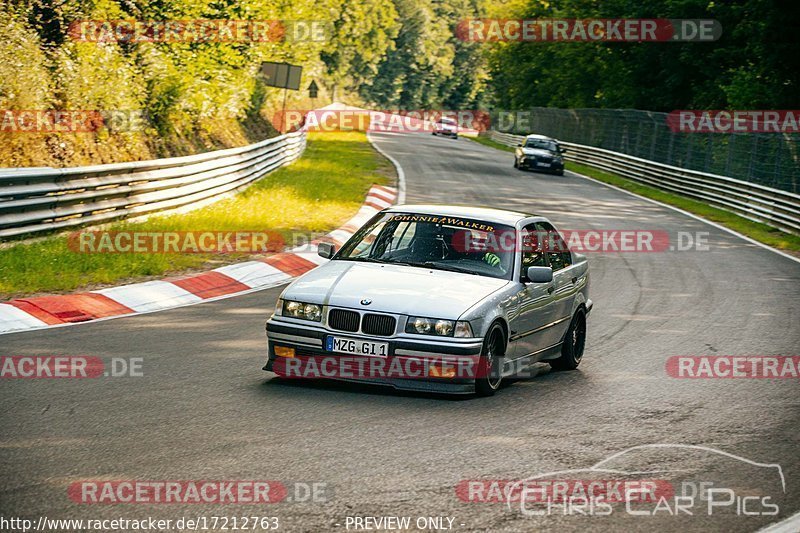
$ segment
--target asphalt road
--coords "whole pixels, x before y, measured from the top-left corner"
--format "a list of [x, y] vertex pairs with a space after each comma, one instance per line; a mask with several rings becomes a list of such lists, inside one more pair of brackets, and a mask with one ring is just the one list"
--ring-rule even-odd
[[[585, 359], [577, 372], [543, 374], [515, 382], [490, 399], [453, 399], [332, 383], [295, 384], [280, 380], [261, 370], [265, 357], [264, 322], [281, 288], [164, 312], [62, 328], [0, 336], [0, 355], [88, 355], [103, 358], [142, 358], [142, 376], [77, 380], [4, 380], [0, 386], [0, 513], [3, 517], [98, 518], [277, 516], [283, 531], [346, 530], [347, 516], [401, 516], [453, 518], [453, 531], [510, 531], [552, 529], [567, 531], [751, 531], [800, 511], [800, 400], [798, 379], [677, 379], [667, 376], [664, 363], [671, 355], [797, 354], [800, 343], [800, 265], [694, 219], [574, 175], [552, 177], [512, 169], [511, 155], [462, 139], [456, 141], [424, 135], [379, 134], [376, 142], [403, 165], [407, 179], [407, 202], [480, 204], [540, 213], [568, 229], [641, 229], [708, 233], [708, 250], [656, 253], [595, 253], [590, 256], [594, 310], [590, 317]], [[735, 505], [714, 507], [710, 517], [704, 503], [694, 507], [692, 515], [633, 516], [619, 503], [609, 516], [585, 515], [553, 508], [548, 516], [531, 516], [497, 503], [461, 502], [454, 489], [461, 480], [518, 479], [565, 469], [584, 469], [630, 447], [648, 444], [696, 445], [726, 452], [738, 458], [698, 449], [637, 449], [612, 461], [617, 471], [669, 471], [638, 476], [680, 482], [711, 482], [742, 495], [770, 496], [779, 506], [778, 516], [744, 516]], [[84, 480], [275, 480], [326, 484], [328, 501], [261, 505], [77, 505], [66, 496], [69, 483]], [[554, 475], [559, 479], [608, 479], [618, 474], [586, 472]], [[776, 479], [776, 469], [756, 466], [745, 461], [780, 465], [786, 482], [785, 493]], [[745, 511], [770, 510], [752, 503]]]

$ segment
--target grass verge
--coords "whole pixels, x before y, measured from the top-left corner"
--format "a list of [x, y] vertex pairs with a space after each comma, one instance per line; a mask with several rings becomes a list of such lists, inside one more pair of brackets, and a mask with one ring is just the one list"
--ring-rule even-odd
[[[644, 197], [677, 207], [729, 228], [755, 240], [781, 250], [792, 252], [800, 252], [800, 236], [787, 233], [767, 225], [749, 220], [735, 214], [689, 198], [684, 197], [667, 192], [581, 164], [566, 162], [566, 170], [582, 174]], [[490, 147], [509, 152], [514, 152], [514, 148], [506, 146], [486, 138], [478, 137], [471, 140]]]
[[[122, 221], [102, 226], [103, 230], [141, 232], [178, 231], [279, 231], [290, 244], [292, 232], [325, 233], [339, 226], [357, 211], [372, 184], [393, 184], [394, 170], [392, 164], [373, 149], [363, 132], [309, 134], [308, 146], [301, 159], [266, 176], [235, 196], [187, 213], [155, 215], [138, 222]], [[77, 253], [68, 248], [68, 235], [57, 235], [33, 242], [16, 244], [0, 250], [0, 300], [42, 293], [53, 293], [95, 288], [169, 274], [212, 268], [256, 257], [248, 254], [193, 254]]]

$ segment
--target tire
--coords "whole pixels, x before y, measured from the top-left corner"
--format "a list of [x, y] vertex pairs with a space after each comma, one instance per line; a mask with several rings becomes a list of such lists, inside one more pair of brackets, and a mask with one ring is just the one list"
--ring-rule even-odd
[[500, 388], [502, 381], [502, 377], [500, 370], [502, 367], [502, 360], [505, 350], [505, 336], [502, 328], [499, 323], [495, 323], [490, 328], [485, 338], [480, 360], [478, 374], [475, 381], [475, 385], [476, 395], [484, 397], [494, 395], [496, 391]]
[[456, 140], [458, 139], [458, 135], [457, 134], [453, 136], [453, 139]]
[[564, 171], [562, 170], [555, 173], [558, 176], [562, 176], [564, 175]]
[[515, 155], [514, 162], [514, 168], [520, 168], [518, 160]]
[[582, 359], [584, 351], [586, 338], [586, 320], [585, 311], [581, 308], [575, 314], [565, 335], [562, 345], [561, 357], [557, 359], [549, 361], [550, 366], [555, 370], [563, 371], [576, 369], [579, 365]]

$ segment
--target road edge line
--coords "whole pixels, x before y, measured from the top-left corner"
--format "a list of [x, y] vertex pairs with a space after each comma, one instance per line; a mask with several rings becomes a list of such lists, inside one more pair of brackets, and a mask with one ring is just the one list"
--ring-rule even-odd
[[783, 251], [751, 238], [723, 225], [714, 222], [692, 213], [679, 208], [626, 190], [616, 186], [571, 170], [567, 170], [567, 172], [578, 177], [588, 180], [635, 197], [656, 205], [667, 208], [671, 210], [712, 226], [772, 252], [789, 259], [800, 264], [800, 258], [794, 256]]
[[[794, 256], [783, 251], [749, 237], [723, 225], [709, 220], [700, 216], [677, 207], [638, 194], [580, 173], [570, 170], [566, 170], [567, 173], [577, 176], [646, 201], [669, 209], [687, 216], [691, 218], [705, 223], [723, 231], [738, 237], [748, 242], [787, 258], [795, 262], [800, 263], [800, 258]], [[504, 153], [510, 153], [503, 150], [476, 142], [476, 144], [488, 149]]]
[[406, 183], [404, 171], [399, 162], [392, 156], [379, 147], [375, 141], [371, 136], [371, 131], [368, 130], [366, 135], [369, 142], [374, 149], [391, 162], [394, 166], [398, 175], [398, 192], [396, 200], [396, 204], [405, 204], [406, 200]]

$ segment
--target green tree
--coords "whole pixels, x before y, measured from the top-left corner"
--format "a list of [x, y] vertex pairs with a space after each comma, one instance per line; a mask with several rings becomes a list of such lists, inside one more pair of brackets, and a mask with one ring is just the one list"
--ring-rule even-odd
[[393, 40], [397, 33], [400, 24], [396, 20], [398, 15], [391, 0], [377, 0], [369, 2], [353, 2], [349, 0], [339, 0], [332, 9], [337, 13], [332, 23], [332, 40], [320, 55], [326, 67], [326, 72], [332, 86], [335, 100], [339, 88], [351, 89], [359, 87], [375, 77], [380, 63], [393, 49]]

